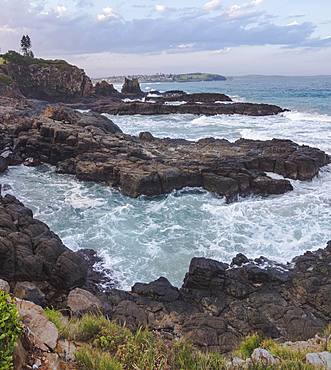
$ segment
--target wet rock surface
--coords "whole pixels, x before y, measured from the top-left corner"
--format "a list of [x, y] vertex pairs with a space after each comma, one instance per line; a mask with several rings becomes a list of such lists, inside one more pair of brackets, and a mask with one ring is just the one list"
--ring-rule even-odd
[[[228, 352], [236, 348], [242, 336], [256, 332], [268, 337], [284, 340], [305, 340], [322, 331], [330, 321], [331, 303], [329, 296], [331, 289], [331, 241], [328, 246], [315, 252], [308, 252], [285, 265], [276, 264], [263, 258], [247, 260], [244, 265], [231, 267], [227, 264], [204, 258], [193, 258], [182, 286], [179, 290], [171, 285], [164, 277], [148, 284], [135, 284], [130, 293], [114, 290], [108, 293], [108, 298], [112, 304], [110, 310], [111, 317], [133, 328], [145, 325], [168, 337], [184, 337], [189, 339], [197, 346], [204, 349]], [[312, 278], [316, 282], [315, 287], [308, 283]]]
[[[224, 104], [214, 102], [212, 97], [209, 103], [209, 93], [199, 95], [205, 95], [202, 99], [204, 103], [191, 101], [189, 99], [184, 104], [176, 105], [166, 104], [170, 101], [167, 99], [153, 101], [137, 101], [131, 102], [115, 101], [99, 100], [88, 104], [78, 105], [81, 108], [87, 108], [100, 113], [106, 113], [114, 115], [157, 115], [180, 114], [210, 115], [231, 114], [235, 114], [255, 116], [264, 116], [275, 115], [285, 111], [285, 110], [275, 105], [265, 104], [243, 103], [238, 103], [236, 102]], [[183, 95], [184, 100], [188, 98]]]
[[149, 133], [142, 133], [139, 137], [123, 134], [118, 126], [105, 117], [96, 113], [81, 113], [65, 106], [57, 105], [47, 106], [32, 107], [13, 108], [2, 115], [0, 109], [0, 126], [2, 134], [0, 138], [0, 156], [5, 157], [5, 166], [22, 163], [33, 165], [48, 163], [56, 166], [59, 173], [74, 174], [78, 179], [105, 183], [120, 190], [128, 196], [137, 197], [141, 195], [154, 196], [165, 194], [186, 187], [200, 187], [232, 200], [238, 195], [255, 194], [265, 195], [280, 194], [292, 190], [292, 186], [288, 180], [271, 178], [264, 172], [273, 172], [290, 179], [309, 180], [318, 174], [320, 167], [330, 163], [329, 155], [318, 149], [300, 145], [288, 140], [272, 140], [264, 141], [240, 139], [233, 143], [226, 140], [207, 138], [195, 142], [179, 139], [156, 139]]
[[[64, 309], [71, 308], [72, 314], [79, 315], [84, 312], [103, 312], [111, 318], [134, 330], [144, 325], [167, 338], [172, 339], [183, 337], [189, 339], [197, 347], [213, 351], [230, 352], [236, 347], [243, 336], [256, 332], [266, 337], [277, 338], [284, 341], [306, 340], [323, 331], [331, 319], [331, 240], [325, 248], [296, 257], [291, 263], [285, 264], [276, 263], [263, 257], [251, 260], [241, 254], [236, 256], [230, 264], [200, 257], [192, 260], [181, 288], [174, 287], [164, 276], [151, 283], [136, 283], [130, 292], [100, 286], [85, 284], [88, 277], [86, 261], [82, 256], [67, 249], [56, 235], [50, 231], [46, 225], [32, 217], [32, 212], [10, 195], [0, 199], [0, 278], [10, 282], [11, 292], [23, 292], [21, 296], [30, 301], [38, 300], [42, 305], [45, 298], [47, 305]], [[4, 284], [8, 292], [8, 284]]]
[[32, 212], [11, 195], [0, 198], [0, 278], [9, 282], [19, 297], [44, 305], [51, 300], [56, 300], [58, 296], [77, 286], [83, 286], [87, 280], [88, 268], [86, 262], [81, 256], [65, 247], [59, 237], [50, 230], [47, 225], [33, 218]]

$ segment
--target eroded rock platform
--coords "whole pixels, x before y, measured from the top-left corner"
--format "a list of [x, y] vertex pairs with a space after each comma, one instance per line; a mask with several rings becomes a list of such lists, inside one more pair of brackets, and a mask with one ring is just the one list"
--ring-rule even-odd
[[37, 110], [27, 107], [13, 110], [0, 115], [1, 134], [0, 147], [2, 160], [9, 165], [23, 163], [34, 165], [45, 163], [56, 165], [59, 173], [73, 174], [79, 179], [106, 183], [111, 186], [120, 189], [123, 193], [132, 197], [161, 195], [186, 187], [200, 187], [233, 200], [237, 195], [256, 194], [264, 195], [273, 194], [281, 194], [293, 189], [288, 179], [275, 179], [267, 176], [265, 172], [272, 172], [290, 179], [303, 180], [310, 180], [318, 174], [320, 167], [330, 164], [330, 157], [319, 149], [299, 145], [289, 140], [274, 140], [262, 141], [240, 139], [233, 143], [226, 140], [207, 138], [195, 142], [179, 139], [156, 139], [149, 132], [142, 133], [137, 137], [124, 134], [112, 121], [96, 113], [80, 113], [69, 108], [55, 105], [44, 108], [38, 107], [38, 114], [32, 114]]

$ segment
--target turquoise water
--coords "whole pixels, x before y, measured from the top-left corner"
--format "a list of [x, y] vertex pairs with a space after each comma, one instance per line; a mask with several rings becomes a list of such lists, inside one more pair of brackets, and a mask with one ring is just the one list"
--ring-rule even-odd
[[[131, 199], [105, 186], [77, 181], [71, 176], [55, 174], [52, 168], [45, 166], [35, 169], [21, 166], [13, 168], [1, 178], [1, 182], [9, 184], [12, 192], [34, 210], [36, 216], [47, 223], [71, 249], [94, 248], [105, 257], [106, 262], [114, 271], [122, 287], [127, 288], [137, 281], [149, 281], [163, 275], [176, 285], [180, 285], [192, 256], [204, 256], [227, 261], [240, 251], [251, 257], [262, 255], [285, 262], [303, 251], [324, 247], [326, 242], [331, 239], [331, 166], [324, 168], [319, 177], [310, 182], [292, 181], [294, 191], [285, 195], [266, 198], [250, 197], [231, 204], [226, 204], [223, 199], [203, 191], [188, 189], [155, 199]], [[286, 138], [319, 147], [331, 154], [331, 78], [254, 78], [250, 77], [214, 83], [168, 84], [149, 84], [143, 86], [146, 91], [153, 89], [163, 90], [180, 88], [189, 91], [208, 91], [229, 93], [235, 100], [264, 101], [278, 104], [293, 110], [278, 116], [267, 117], [220, 116], [212, 117], [186, 115], [151, 117], [147, 116], [111, 117], [125, 132], [136, 134], [142, 131], [150, 131], [156, 136], [183, 137], [193, 140], [209, 136], [222, 137], [232, 140], [242, 137], [257, 139]]]

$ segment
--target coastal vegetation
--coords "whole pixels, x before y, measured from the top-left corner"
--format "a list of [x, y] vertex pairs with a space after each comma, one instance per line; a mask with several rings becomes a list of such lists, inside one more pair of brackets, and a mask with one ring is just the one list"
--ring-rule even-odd
[[11, 296], [0, 290], [0, 370], [9, 370], [13, 368], [13, 352], [18, 338], [21, 332], [21, 324], [18, 312]]
[[[253, 334], [245, 337], [234, 352], [223, 356], [217, 352], [203, 352], [192, 346], [189, 342], [182, 339], [173, 341], [163, 339], [157, 333], [141, 328], [132, 333], [127, 327], [118, 324], [101, 315], [86, 314], [79, 318], [71, 318], [68, 323], [60, 312], [53, 309], [48, 309], [44, 311], [48, 318], [56, 325], [62, 338], [79, 343], [75, 356], [76, 362], [80, 369], [87, 370], [126, 370], [161, 369], [212, 370], [231, 369], [230, 363], [235, 358], [243, 364], [246, 363], [245, 368], [251, 370], [267, 369], [272, 370], [286, 369], [291, 370], [311, 370], [316, 368], [306, 362], [306, 355], [310, 352], [310, 348], [300, 349], [292, 348], [257, 334]], [[276, 364], [268, 364], [251, 359], [255, 349], [265, 349], [275, 360]], [[327, 350], [328, 341], [320, 344], [320, 350]], [[327, 331], [323, 334], [327, 338]]]

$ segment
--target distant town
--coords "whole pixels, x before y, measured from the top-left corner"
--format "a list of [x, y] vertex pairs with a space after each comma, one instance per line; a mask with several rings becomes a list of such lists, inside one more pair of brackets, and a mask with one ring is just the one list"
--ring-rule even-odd
[[112, 76], [105, 78], [94, 79], [93, 81], [96, 82], [104, 80], [110, 83], [123, 83], [126, 77], [130, 79], [138, 79], [142, 83], [170, 82], [190, 82], [213, 81], [224, 81], [227, 79], [223, 76], [218, 74], [202, 73], [173, 74], [168, 74], [158, 73], [160, 74], [148, 75], [138, 75], [116, 76]]

